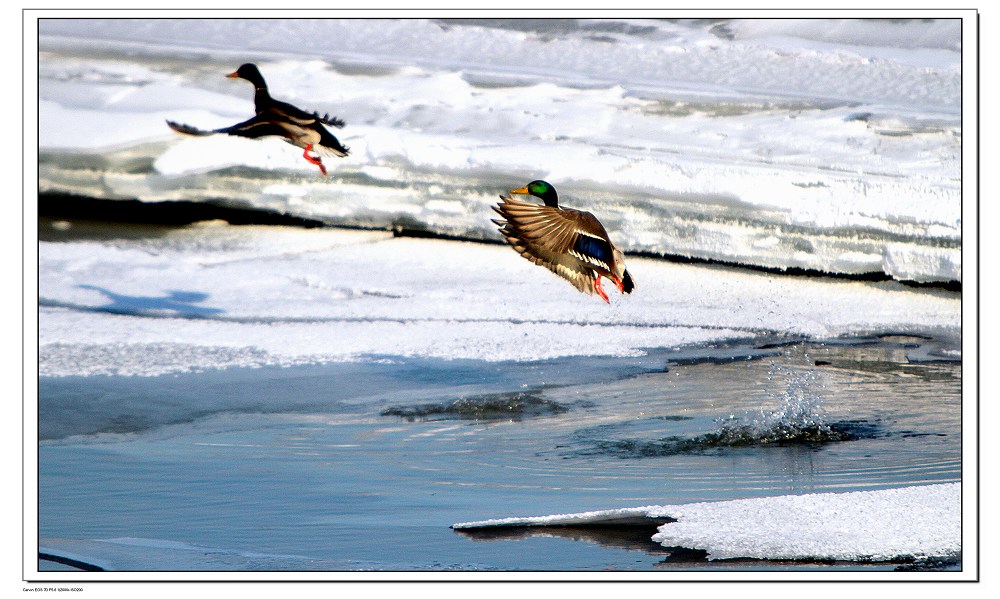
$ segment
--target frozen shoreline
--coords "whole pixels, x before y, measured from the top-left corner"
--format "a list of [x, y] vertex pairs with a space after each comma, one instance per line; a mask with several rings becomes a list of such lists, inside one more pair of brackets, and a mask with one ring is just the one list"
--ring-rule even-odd
[[[417, 20], [375, 22], [283, 21], [276, 32], [253, 22], [43, 21], [40, 39], [40, 191], [112, 199], [212, 201], [269, 210], [335, 225], [388, 229], [406, 227], [473, 239], [495, 238], [488, 208], [498, 194], [538, 178], [549, 179], [574, 206], [597, 212], [625, 251], [681, 256], [780, 269], [796, 268], [835, 273], [882, 273], [895, 279], [919, 282], [961, 282], [961, 116], [958, 109], [961, 49], [954, 22], [892, 23], [878, 37], [890, 45], [871, 45], [872, 27], [861, 21], [785, 22], [739, 20], [716, 23], [609, 20], [559, 22], [547, 29], [532, 21], [487, 24]], [[261, 63], [276, 95], [346, 119], [342, 133], [353, 154], [332, 164], [331, 177], [323, 178], [283, 143], [224, 138], [184, 139], [165, 128], [164, 119], [179, 119], [210, 128], [243, 119], [249, 109], [249, 90], [221, 77], [249, 55]], [[289, 53], [280, 42], [289, 34], [335, 40], [304, 54]], [[221, 46], [231, 37], [256, 43], [236, 56]], [[190, 51], [207, 57], [193, 66]]]

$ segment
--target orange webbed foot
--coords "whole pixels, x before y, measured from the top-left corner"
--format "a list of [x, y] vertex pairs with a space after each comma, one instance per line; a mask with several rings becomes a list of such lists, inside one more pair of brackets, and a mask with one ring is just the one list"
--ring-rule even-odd
[[321, 158], [312, 156], [310, 153], [313, 147], [313, 144], [309, 144], [305, 149], [303, 154], [303, 158], [312, 164], [318, 166], [322, 174], [326, 177], [327, 172], [322, 162]]
[[595, 291], [606, 303], [610, 304], [608, 296], [601, 286], [601, 279], [600, 275], [597, 275], [595, 281]]

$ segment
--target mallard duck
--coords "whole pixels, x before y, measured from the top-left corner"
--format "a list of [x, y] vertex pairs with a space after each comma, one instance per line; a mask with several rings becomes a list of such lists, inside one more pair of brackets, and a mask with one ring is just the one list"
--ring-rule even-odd
[[318, 112], [308, 113], [288, 103], [273, 99], [269, 93], [264, 79], [256, 65], [247, 62], [226, 77], [244, 79], [254, 84], [255, 90], [254, 97], [256, 116], [248, 120], [228, 127], [212, 130], [204, 130], [172, 121], [167, 121], [168, 126], [179, 133], [198, 136], [225, 134], [250, 138], [277, 136], [289, 143], [304, 149], [303, 156], [310, 163], [318, 166], [323, 175], [328, 174], [321, 158], [310, 154], [344, 157], [348, 155], [349, 148], [342, 145], [336, 137], [327, 130], [326, 126], [341, 128], [346, 124], [336, 117], [320, 116]]
[[545, 205], [501, 195], [502, 202], [491, 207], [506, 220], [493, 220], [508, 243], [521, 255], [532, 262], [545, 267], [567, 280], [582, 292], [599, 295], [606, 303], [610, 303], [607, 295], [601, 286], [601, 276], [610, 278], [624, 295], [630, 293], [635, 287], [631, 276], [625, 267], [623, 254], [610, 240], [605, 228], [595, 216], [588, 212], [558, 206], [558, 194], [554, 187], [545, 181], [535, 180], [522, 188], [511, 190], [510, 194], [531, 195], [542, 200]]

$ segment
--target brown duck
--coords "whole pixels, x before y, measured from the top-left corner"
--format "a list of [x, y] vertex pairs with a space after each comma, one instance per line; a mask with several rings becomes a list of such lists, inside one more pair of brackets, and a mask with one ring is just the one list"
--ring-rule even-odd
[[256, 115], [250, 119], [232, 126], [213, 130], [201, 130], [186, 124], [167, 121], [168, 126], [179, 133], [198, 136], [225, 134], [249, 138], [278, 137], [289, 143], [304, 149], [303, 156], [310, 163], [318, 166], [323, 175], [327, 174], [320, 155], [344, 157], [349, 154], [349, 148], [343, 145], [325, 126], [341, 128], [346, 124], [340, 119], [326, 115], [321, 117], [318, 113], [309, 113], [294, 106], [271, 97], [264, 79], [256, 65], [247, 63], [226, 77], [244, 79], [254, 84], [256, 90], [254, 99]]
[[608, 304], [609, 298], [601, 286], [601, 276], [611, 279], [623, 294], [629, 294], [635, 287], [632, 277], [625, 267], [623, 254], [610, 240], [605, 228], [591, 213], [559, 206], [555, 187], [544, 181], [537, 180], [520, 189], [511, 190], [510, 194], [530, 195], [541, 199], [545, 205], [501, 195], [502, 202], [491, 207], [506, 220], [494, 220], [505, 239], [519, 254], [534, 263], [545, 267], [567, 280], [582, 292], [599, 295]]

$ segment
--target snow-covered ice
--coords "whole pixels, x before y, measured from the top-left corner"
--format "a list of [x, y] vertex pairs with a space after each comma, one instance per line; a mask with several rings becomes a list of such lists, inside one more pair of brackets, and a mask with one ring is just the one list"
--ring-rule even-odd
[[[115, 199], [215, 201], [272, 210], [336, 224], [388, 229], [410, 227], [475, 239], [495, 239], [488, 206], [499, 193], [543, 177], [562, 191], [565, 203], [597, 212], [623, 249], [769, 267], [887, 276], [920, 282], [962, 281], [962, 203], [961, 24], [956, 18], [929, 21], [787, 20], [668, 21], [619, 19], [534, 21], [364, 20], [158, 20], [42, 19], [39, 25], [39, 190]], [[281, 141], [179, 137], [164, 125], [166, 118], [211, 128], [242, 121], [252, 110], [250, 86], [222, 77], [248, 59], [259, 63], [275, 96], [347, 120], [338, 134], [354, 153], [331, 163], [328, 179]], [[308, 47], [289, 48], [287, 39], [310, 39]]]
[[933, 290], [913, 290], [892, 282], [874, 283], [791, 277], [632, 258], [627, 262], [638, 288], [626, 297], [609, 288], [611, 306], [583, 294], [545, 269], [535, 267], [505, 246], [395, 237], [389, 233], [272, 227], [236, 227], [207, 222], [132, 240], [43, 242], [39, 250], [39, 369], [43, 376], [110, 374], [150, 375], [235, 366], [287, 365], [376, 358], [382, 356], [525, 361], [570, 356], [641, 356], [646, 348], [668, 348], [738, 339], [826, 339], [887, 334], [915, 334], [938, 338], [959, 351], [961, 299], [954, 294]]
[[961, 553], [961, 484], [954, 483], [872, 491], [792, 495], [679, 505], [650, 506], [535, 517], [498, 519], [454, 524], [455, 529], [522, 526], [572, 526], [630, 524], [653, 521], [666, 522], [652, 538], [664, 546], [706, 550], [708, 559], [732, 559], [886, 561], [896, 559], [921, 559], [929, 557], [953, 557]]

